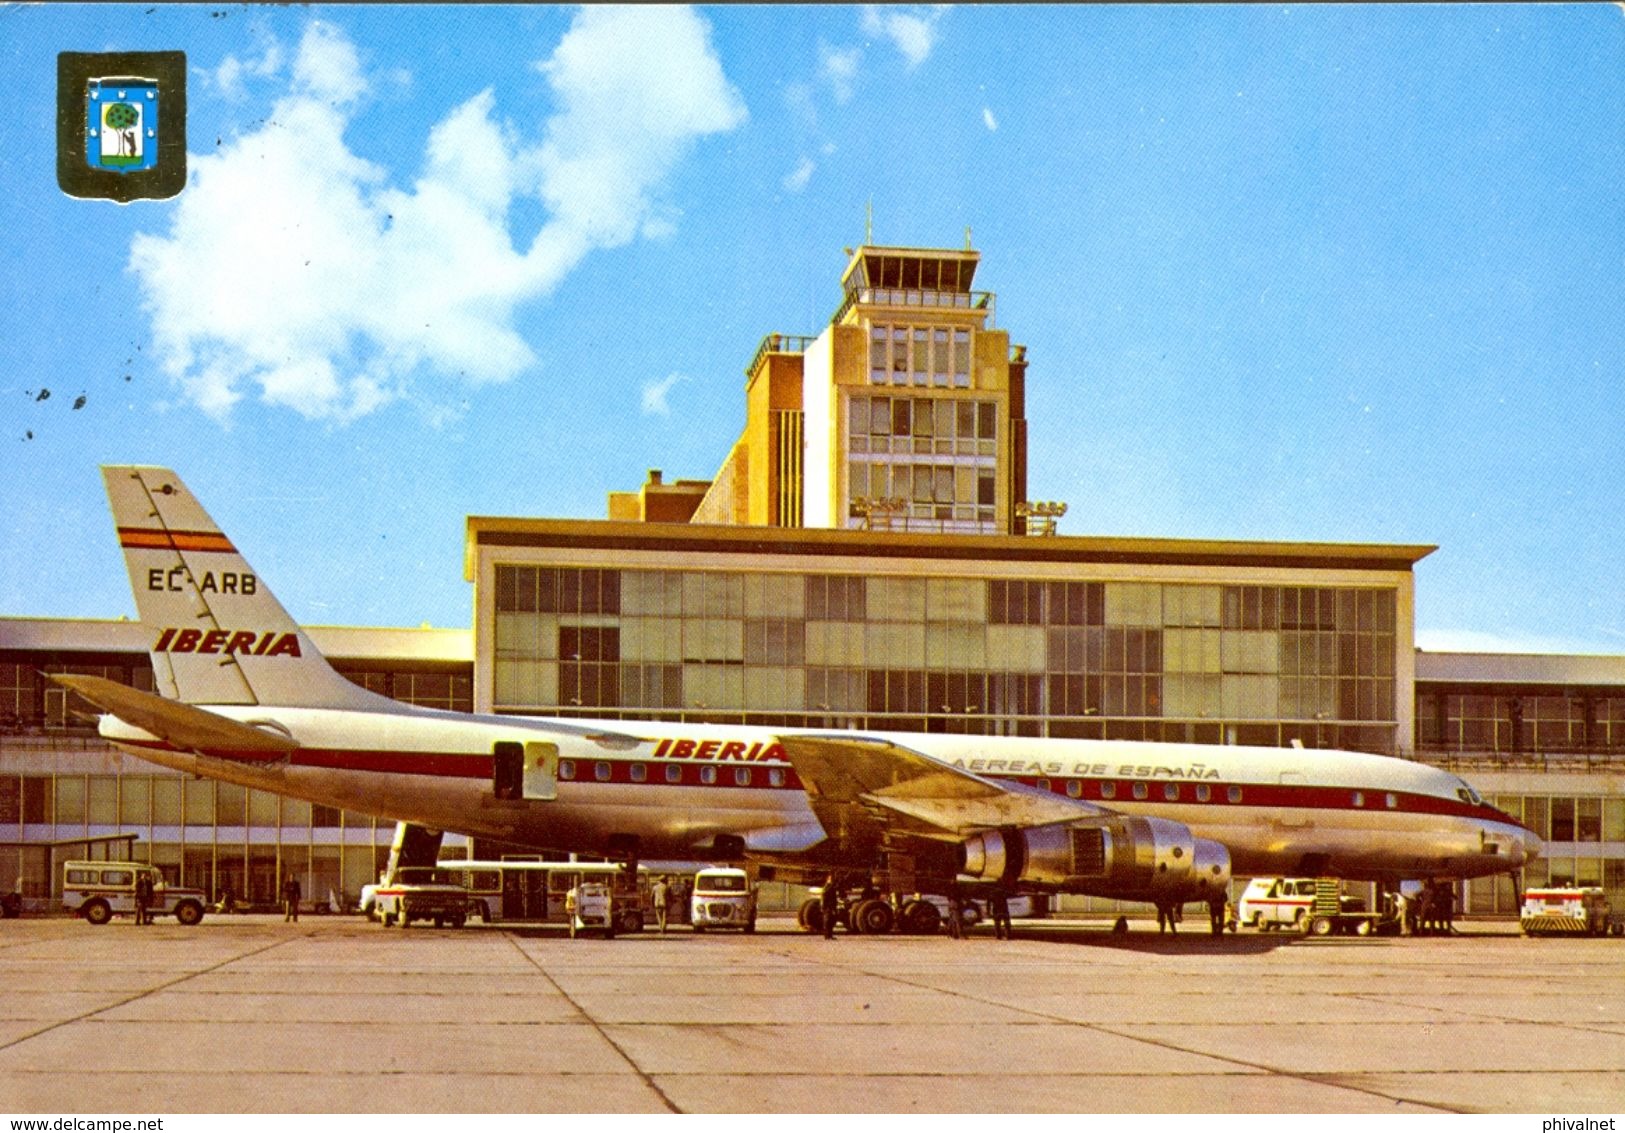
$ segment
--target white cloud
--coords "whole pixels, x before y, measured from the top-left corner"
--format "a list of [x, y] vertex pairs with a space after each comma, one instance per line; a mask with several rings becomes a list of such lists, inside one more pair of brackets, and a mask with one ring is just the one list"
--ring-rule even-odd
[[990, 108], [984, 107], [982, 111], [982, 117], [984, 124], [989, 131], [997, 131], [999, 124], [992, 112]]
[[829, 86], [837, 103], [846, 104], [852, 97], [862, 57], [862, 48], [840, 49], [820, 44], [820, 75]]
[[812, 175], [816, 168], [816, 164], [811, 158], [803, 156], [796, 168], [784, 177], [782, 181], [783, 188], [792, 193], [798, 193], [804, 190], [808, 184]]
[[247, 96], [245, 78], [269, 78], [278, 74], [282, 69], [284, 58], [281, 43], [258, 29], [255, 36], [260, 40], [262, 48], [259, 58], [246, 61], [239, 60], [235, 55], [228, 55], [213, 74], [213, 79], [223, 95], [236, 101]]
[[885, 36], [903, 54], [908, 69], [915, 69], [929, 57], [937, 41], [939, 22], [948, 9], [949, 5], [937, 5], [906, 7], [885, 7], [866, 5], [862, 11], [862, 27], [867, 34]]
[[671, 412], [667, 398], [674, 385], [688, 380], [686, 375], [674, 372], [663, 379], [646, 382], [642, 389], [641, 407], [644, 414], [666, 416]]
[[[312, 418], [353, 420], [403, 395], [434, 403], [428, 379], [474, 384], [511, 379], [534, 363], [535, 354], [513, 325], [515, 308], [548, 293], [591, 251], [670, 233], [677, 213], [659, 200], [660, 186], [698, 138], [737, 127], [746, 111], [711, 48], [707, 25], [687, 8], [584, 9], [540, 69], [554, 91], [555, 112], [525, 132], [501, 121], [491, 88], [447, 112], [428, 132], [418, 180], [403, 189], [389, 171], [354, 154], [343, 136], [369, 84], [354, 45], [329, 24], [311, 22], [298, 47], [287, 88], [262, 127], [234, 139], [212, 154], [191, 157], [192, 177], [165, 235], [138, 234], [129, 260], [151, 317], [160, 360], [188, 398], [222, 420], [247, 395]], [[528, 248], [516, 247], [507, 214], [515, 200], [532, 194], [543, 199], [550, 213]]]

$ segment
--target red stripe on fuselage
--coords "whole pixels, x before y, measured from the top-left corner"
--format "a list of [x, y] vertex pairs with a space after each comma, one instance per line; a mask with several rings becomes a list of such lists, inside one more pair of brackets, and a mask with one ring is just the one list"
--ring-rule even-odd
[[[1514, 818], [1491, 807], [1431, 795], [1364, 789], [1365, 805], [1353, 805], [1354, 788], [1344, 787], [1238, 783], [1215, 780], [1180, 783], [1176, 799], [1162, 797], [1166, 780], [1126, 779], [1075, 779], [1042, 777], [1050, 792], [1115, 809], [1161, 806], [1232, 808], [1239, 807], [1389, 814], [1435, 814], [1521, 826]], [[802, 784], [792, 767], [783, 764], [697, 763], [687, 760], [602, 760], [570, 756], [560, 760], [575, 764], [575, 776], [558, 778], [561, 786], [695, 787], [802, 791]], [[469, 753], [305, 748], [296, 749], [287, 759], [289, 765], [380, 774], [490, 780], [493, 772], [491, 756]], [[215, 751], [207, 754], [251, 764], [282, 761], [281, 753]], [[179, 751], [163, 741], [119, 740], [124, 746]], [[992, 780], [1039, 787], [1041, 777], [987, 776]], [[1133, 784], [1145, 783], [1152, 789], [1146, 800], [1132, 797]], [[737, 768], [750, 768], [749, 783], [739, 785], [733, 777]], [[769, 779], [769, 768], [784, 770], [784, 782], [775, 786]], [[611, 777], [601, 780], [596, 777], [595, 764], [607, 763]], [[707, 766], [716, 769], [716, 782], [706, 783], [700, 777]], [[1081, 794], [1073, 797], [1066, 790], [1067, 782], [1081, 782]], [[1194, 796], [1197, 785], [1209, 787], [1209, 798], [1201, 801]], [[1227, 795], [1231, 787], [1241, 788], [1241, 799], [1232, 803]], [[632, 778], [634, 765], [647, 768], [642, 780]], [[1396, 807], [1385, 806], [1386, 794], [1395, 794]], [[668, 769], [677, 769], [680, 778], [667, 780]], [[1102, 788], [1109, 783], [1115, 790], [1109, 797]]]
[[121, 528], [117, 529], [121, 546], [125, 548], [235, 553], [236, 549], [224, 535], [218, 532], [169, 531], [161, 529]]

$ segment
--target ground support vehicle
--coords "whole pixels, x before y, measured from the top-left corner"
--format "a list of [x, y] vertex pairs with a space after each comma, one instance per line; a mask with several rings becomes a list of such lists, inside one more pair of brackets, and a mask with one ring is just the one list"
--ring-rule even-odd
[[363, 894], [363, 905], [385, 925], [406, 928], [414, 921], [432, 921], [437, 926], [463, 927], [468, 915], [468, 893], [461, 881], [450, 872], [431, 867], [403, 867]]
[[1364, 902], [1354, 897], [1343, 894], [1339, 880], [1323, 878], [1314, 881], [1314, 896], [1304, 929], [1309, 935], [1324, 936], [1337, 934], [1360, 935], [1395, 935], [1401, 932], [1401, 922], [1396, 910], [1367, 911]]
[[596, 881], [581, 881], [566, 895], [566, 910], [571, 938], [588, 931], [600, 931], [606, 939], [613, 939], [617, 930], [617, 919], [614, 894], [609, 885]]
[[1601, 887], [1546, 887], [1526, 891], [1520, 918], [1522, 932], [1528, 936], [1563, 935], [1625, 935], [1625, 914], [1614, 913]]
[[1285, 928], [1299, 931], [1303, 928], [1314, 904], [1316, 882], [1312, 878], [1253, 878], [1245, 889], [1238, 905], [1238, 918], [1241, 924], [1263, 931]]
[[736, 928], [750, 934], [755, 931], [757, 915], [757, 890], [745, 870], [731, 867], [714, 867], [700, 870], [695, 874], [690, 905], [690, 921], [694, 932], [699, 933], [715, 928]]
[[97, 925], [106, 924], [114, 915], [135, 914], [137, 880], [144, 876], [152, 884], [152, 896], [148, 911], [151, 916], [174, 916], [183, 925], [195, 925], [203, 919], [207, 898], [202, 890], [167, 885], [157, 867], [138, 862], [69, 861], [63, 864], [63, 908]]

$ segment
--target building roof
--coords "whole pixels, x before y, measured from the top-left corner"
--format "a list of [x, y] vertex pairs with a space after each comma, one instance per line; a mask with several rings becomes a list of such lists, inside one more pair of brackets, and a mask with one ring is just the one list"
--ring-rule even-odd
[[1589, 686], [1612, 686], [1625, 688], [1625, 655], [1511, 654], [1476, 653], [1437, 653], [1417, 650], [1415, 677], [1418, 683]]
[[756, 555], [851, 556], [906, 559], [1056, 563], [1274, 567], [1302, 569], [1405, 571], [1438, 548], [1430, 545], [1411, 545], [1192, 540], [1087, 536], [1034, 537], [1001, 535], [926, 534], [825, 529], [693, 524], [656, 524], [590, 520], [538, 519], [469, 516], [466, 527], [465, 577], [473, 581], [476, 555], [480, 547], [615, 549], [717, 555]]

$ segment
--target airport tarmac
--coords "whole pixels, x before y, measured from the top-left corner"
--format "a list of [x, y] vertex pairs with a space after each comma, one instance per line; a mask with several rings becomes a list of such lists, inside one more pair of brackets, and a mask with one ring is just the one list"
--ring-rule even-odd
[[385, 929], [357, 918], [309, 917], [294, 925], [272, 917], [212, 917], [196, 928], [54, 918], [0, 922], [0, 1107], [17, 1114], [253, 1112], [1452, 1112], [1616, 1112], [1625, 1100], [1625, 940], [1524, 940], [1511, 922], [1469, 925], [1458, 938], [1310, 938], [1245, 932], [1215, 940], [1196, 930], [1161, 939], [1148, 921], [1114, 937], [1105, 922], [1017, 922], [1015, 939], [807, 937], [788, 920], [765, 920], [755, 937], [687, 932], [571, 941], [560, 929]]

